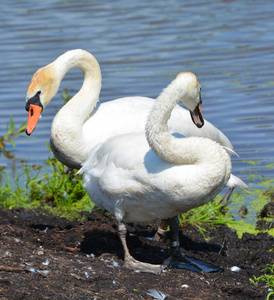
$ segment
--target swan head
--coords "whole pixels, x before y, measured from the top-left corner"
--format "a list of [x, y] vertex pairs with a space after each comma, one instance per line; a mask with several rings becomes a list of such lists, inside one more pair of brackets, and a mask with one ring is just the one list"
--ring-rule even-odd
[[29, 112], [28, 121], [26, 128], [26, 132], [29, 136], [32, 133], [36, 126], [39, 118], [42, 111], [51, 100], [56, 94], [59, 88], [60, 82], [52, 65], [51, 64], [37, 70], [33, 76], [27, 90], [26, 101], [26, 110]]
[[179, 88], [182, 95], [182, 101], [185, 106], [189, 108], [192, 119], [192, 120], [196, 126], [200, 128], [204, 125], [204, 121], [201, 109], [202, 100], [201, 99], [201, 86], [195, 74], [191, 72], [182, 72], [177, 75], [177, 76], [175, 80], [178, 85]]

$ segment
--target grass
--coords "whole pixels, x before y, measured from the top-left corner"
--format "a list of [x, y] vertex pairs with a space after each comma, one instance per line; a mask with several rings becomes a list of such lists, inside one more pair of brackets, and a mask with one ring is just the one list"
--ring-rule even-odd
[[72, 97], [69, 93], [69, 92], [74, 90], [70, 89], [66, 88], [67, 89], [63, 89], [62, 92], [61, 98], [64, 103], [67, 103]]
[[7, 124], [6, 127], [6, 132], [1, 136], [0, 137], [0, 153], [4, 153], [2, 154], [8, 159], [10, 159], [14, 157], [12, 151], [10, 151], [6, 150], [6, 146], [8, 143], [12, 144], [13, 147], [15, 147], [15, 143], [14, 138], [20, 134], [21, 133], [25, 131], [26, 124], [27, 122], [21, 125], [17, 131], [15, 131], [14, 122], [12, 116], [10, 116], [10, 124]]
[[0, 195], [1, 199], [0, 204], [2, 208], [7, 209], [17, 208], [32, 209], [39, 209], [50, 212], [50, 213], [70, 219], [80, 219], [82, 215], [82, 212], [91, 212], [94, 206], [94, 204], [85, 191], [82, 182], [81, 175], [75, 175], [75, 172], [67, 173], [65, 166], [60, 163], [56, 158], [49, 158], [42, 166], [33, 168], [26, 166], [22, 167], [21, 173], [14, 178], [10, 178], [9, 173], [7, 172], [0, 189]]
[[218, 196], [211, 202], [202, 206], [193, 209], [179, 216], [180, 226], [183, 228], [187, 226], [194, 226], [198, 228], [199, 231], [203, 236], [205, 240], [206, 238], [204, 233], [209, 230], [219, 225], [230, 224], [235, 223], [233, 217], [226, 209], [226, 204], [220, 204], [220, 197]]
[[258, 277], [254, 276], [253, 275], [253, 279], [250, 278], [250, 282], [257, 286], [258, 284], [258, 282], [264, 282], [267, 287], [268, 287], [269, 291], [269, 292], [266, 299], [268, 300], [272, 299], [270, 297], [274, 295], [274, 265], [268, 264], [266, 268], [261, 271], [262, 272], [264, 272], [264, 274]]

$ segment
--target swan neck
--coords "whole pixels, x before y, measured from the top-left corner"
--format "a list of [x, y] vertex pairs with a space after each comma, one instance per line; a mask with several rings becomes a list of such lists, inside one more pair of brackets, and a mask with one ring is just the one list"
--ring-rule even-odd
[[80, 114], [82, 119], [86, 119], [98, 101], [101, 88], [101, 73], [99, 64], [93, 55], [83, 50], [79, 49], [80, 50], [72, 50], [67, 52], [56, 59], [53, 63], [55, 70], [57, 74], [58, 81], [61, 82], [67, 72], [71, 69], [75, 67], [79, 68], [83, 72], [84, 78], [83, 84], [81, 88], [77, 94], [66, 104], [67, 108], [72, 106], [77, 108], [77, 116]]
[[99, 98], [101, 86], [101, 71], [98, 63], [94, 56], [87, 52], [79, 49], [80, 50], [71, 50], [62, 55], [55, 61], [52, 64], [60, 82], [68, 71], [76, 66], [82, 70], [84, 77], [83, 85], [76, 95], [65, 104], [59, 111], [52, 122], [50, 142], [53, 152], [58, 159], [63, 163], [71, 167], [76, 168], [80, 167], [81, 162], [85, 160], [87, 155], [87, 147], [85, 147], [87, 140], [83, 130], [84, 123], [87, 121]]
[[97, 61], [93, 55], [83, 50], [79, 49], [80, 50], [74, 50], [68, 51], [62, 55], [57, 58], [52, 64], [55, 65], [55, 69], [58, 75], [60, 81], [63, 81], [62, 80], [67, 72], [73, 68], [76, 67], [80, 68], [85, 76], [86, 75], [91, 76], [97, 78], [101, 78], [101, 74], [99, 65]]
[[156, 101], [152, 110], [149, 115], [146, 125], [146, 134], [147, 140], [150, 146], [155, 153], [160, 157], [166, 161], [175, 164], [189, 164], [196, 160], [195, 155], [188, 156], [184, 153], [190, 150], [188, 149], [191, 145], [186, 143], [186, 139], [182, 138], [177, 138], [169, 133], [167, 123], [175, 106], [187, 96], [187, 90], [182, 86], [178, 87], [176, 84], [176, 81], [173, 81], [160, 95]]

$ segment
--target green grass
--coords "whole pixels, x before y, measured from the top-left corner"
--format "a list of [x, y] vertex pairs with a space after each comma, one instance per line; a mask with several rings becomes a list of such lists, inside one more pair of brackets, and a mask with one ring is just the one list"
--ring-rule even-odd
[[266, 268], [261, 271], [262, 272], [264, 272], [264, 274], [258, 277], [254, 276], [253, 275], [253, 279], [250, 278], [250, 282], [257, 286], [258, 284], [258, 282], [264, 282], [265, 284], [270, 290], [268, 294], [266, 299], [268, 300], [272, 299], [269, 297], [274, 296], [274, 265], [268, 264]]
[[69, 93], [69, 92], [74, 90], [70, 89], [66, 88], [67, 89], [63, 89], [62, 92], [61, 98], [64, 103], [67, 103], [72, 97]]
[[219, 225], [227, 225], [235, 223], [232, 215], [228, 211], [227, 213], [226, 205], [219, 203], [221, 198], [222, 197], [218, 196], [211, 202], [202, 206], [193, 209], [179, 216], [180, 226], [183, 228], [189, 226], [193, 226], [197, 227], [200, 232], [206, 240], [205, 234], [204, 233], [209, 230], [214, 228]]
[[10, 151], [6, 150], [6, 145], [10, 143], [15, 149], [15, 143], [14, 138], [20, 134], [21, 133], [25, 131], [25, 129], [27, 122], [26, 122], [23, 124], [15, 131], [14, 122], [12, 116], [10, 116], [10, 124], [7, 124], [6, 127], [5, 133], [1, 136], [0, 137], [0, 153], [4, 153], [2, 154], [8, 159], [9, 159], [13, 158], [13, 154], [12, 151]]
[[66, 168], [55, 158], [49, 158], [42, 166], [33, 168], [26, 166], [22, 167], [21, 172], [12, 179], [7, 171], [6, 175], [2, 180], [2, 184], [0, 188], [0, 204], [2, 208], [7, 209], [17, 208], [32, 209], [39, 209], [70, 219], [81, 218], [83, 212], [91, 212], [94, 206], [94, 204], [86, 193], [82, 183], [82, 175], [76, 175], [73, 171], [69, 174], [66, 173]]

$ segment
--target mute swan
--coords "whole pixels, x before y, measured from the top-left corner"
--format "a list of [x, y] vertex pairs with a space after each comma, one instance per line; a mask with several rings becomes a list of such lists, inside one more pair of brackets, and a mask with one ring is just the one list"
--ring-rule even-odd
[[[77, 67], [81, 69], [84, 75], [84, 81], [80, 90], [57, 114], [52, 122], [50, 144], [53, 152], [57, 159], [68, 167], [79, 169], [86, 160], [91, 149], [99, 143], [103, 142], [110, 137], [125, 133], [145, 131], [145, 124], [147, 116], [155, 101], [145, 97], [131, 97], [118, 99], [100, 104], [95, 107], [98, 101], [101, 87], [101, 73], [99, 64], [92, 54], [80, 49], [68, 51], [46, 66], [39, 69], [33, 76], [27, 90], [26, 101], [26, 109], [29, 113], [28, 123], [26, 127], [26, 132], [29, 136], [33, 131], [37, 123], [41, 113], [58, 91], [61, 82], [66, 73], [73, 67]], [[179, 133], [185, 136], [204, 136], [216, 141], [225, 146], [232, 149], [232, 145], [226, 136], [209, 122], [205, 121], [205, 125], [200, 129], [193, 124], [187, 110], [181, 107], [175, 106], [168, 124], [170, 131]]]
[[[29, 136], [36, 127], [40, 114], [49, 103], [58, 91], [61, 82], [66, 73], [72, 68], [77, 67], [81, 69], [84, 75], [84, 82], [82, 87], [78, 93], [61, 109], [55, 117], [52, 123], [50, 142], [51, 148], [54, 154], [59, 161], [71, 168], [80, 168], [81, 164], [85, 162], [91, 149], [99, 143], [103, 142], [108, 138], [119, 134], [144, 131], [146, 118], [154, 103], [154, 99], [143, 97], [130, 97], [118, 99], [97, 105], [101, 87], [101, 73], [99, 65], [97, 61], [92, 54], [80, 49], [68, 51], [46, 66], [39, 69], [33, 76], [27, 90], [26, 101], [26, 109], [29, 113], [28, 123], [26, 127], [26, 132]], [[168, 125], [170, 132], [177, 132], [186, 136], [202, 136], [207, 137], [215, 141], [228, 148], [232, 149], [232, 145], [226, 136], [210, 123], [205, 120], [204, 128], [197, 128], [192, 122], [187, 111], [183, 107], [176, 106], [173, 110]], [[228, 183], [229, 190], [224, 198], [228, 199], [234, 187], [247, 187], [238, 177], [234, 176], [234, 180], [230, 179]], [[164, 232], [159, 228], [159, 234]]]
[[[108, 138], [119, 134], [144, 131], [145, 127], [146, 118], [154, 103], [154, 99], [143, 97], [130, 97], [122, 98], [100, 104], [95, 108], [98, 101], [101, 87], [101, 73], [99, 65], [94, 56], [88, 52], [81, 49], [74, 49], [66, 52], [51, 63], [37, 70], [33, 76], [27, 90], [26, 101], [26, 110], [29, 112], [28, 123], [26, 127], [26, 132], [29, 136], [36, 127], [40, 114], [56, 94], [63, 78], [70, 69], [77, 67], [81, 69], [84, 75], [84, 82], [80, 90], [57, 114], [52, 122], [50, 142], [51, 148], [56, 158], [66, 166], [79, 169], [86, 160], [91, 149], [99, 143], [103, 142]], [[201, 136], [209, 138], [232, 150], [232, 145], [227, 137], [220, 131], [210, 123], [205, 120], [204, 128], [197, 128], [192, 122], [186, 109], [176, 106], [173, 110], [168, 125], [170, 131], [179, 133], [185, 136]], [[229, 197], [234, 187], [247, 187], [238, 177], [234, 176], [237, 180], [230, 180], [228, 186], [230, 189], [225, 197]]]
[[[211, 200], [226, 186], [231, 174], [231, 162], [230, 157], [226, 150], [219, 144], [209, 139], [200, 137], [177, 138], [169, 133], [167, 123], [176, 104], [181, 101], [187, 106], [193, 115], [192, 121], [200, 128], [203, 124], [203, 119], [201, 111], [200, 85], [195, 75], [190, 72], [181, 72], [160, 95], [153, 106], [146, 123], [146, 133], [135, 133], [120, 135], [109, 139], [104, 143], [95, 147], [79, 172], [83, 174], [84, 187], [94, 202], [99, 206], [104, 208], [114, 215], [118, 222], [118, 231], [124, 250], [124, 260], [127, 267], [136, 270], [155, 273], [159, 273], [163, 269], [163, 265], [154, 265], [135, 260], [130, 254], [126, 242], [126, 231], [125, 222], [139, 222], [148, 221], [156, 218], [168, 220], [171, 227], [172, 239], [171, 246], [173, 255], [178, 255], [179, 250], [178, 227], [176, 216], [187, 211], [192, 208], [205, 204]], [[182, 124], [186, 120], [181, 120]]]

